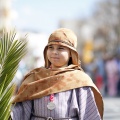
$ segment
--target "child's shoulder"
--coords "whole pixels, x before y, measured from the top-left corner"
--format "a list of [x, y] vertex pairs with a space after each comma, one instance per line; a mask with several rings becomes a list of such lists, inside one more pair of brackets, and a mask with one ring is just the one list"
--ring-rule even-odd
[[45, 67], [41, 66], [42, 67], [35, 68], [28, 73], [38, 72], [44, 69], [47, 69]]
[[47, 68], [44, 67], [43, 66], [33, 69], [26, 74], [24, 78], [26, 78], [31, 75], [37, 72], [39, 72]]

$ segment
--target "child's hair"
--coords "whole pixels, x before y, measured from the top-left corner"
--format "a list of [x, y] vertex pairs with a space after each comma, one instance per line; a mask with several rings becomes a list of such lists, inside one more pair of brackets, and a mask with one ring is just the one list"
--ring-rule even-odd
[[71, 56], [68, 62], [68, 65], [73, 64], [72, 62], [72, 58]]
[[49, 68], [51, 63], [50, 62], [47, 57], [47, 50], [49, 45], [54, 44], [60, 45], [70, 48], [71, 55], [70, 59], [68, 63], [68, 65], [72, 64], [76, 65], [80, 65], [80, 61], [78, 57], [78, 54], [76, 49], [77, 45], [77, 37], [72, 30], [65, 28], [62, 28], [58, 29], [51, 34], [48, 40], [48, 44], [46, 46], [44, 50], [44, 54], [45, 66], [47, 68]]

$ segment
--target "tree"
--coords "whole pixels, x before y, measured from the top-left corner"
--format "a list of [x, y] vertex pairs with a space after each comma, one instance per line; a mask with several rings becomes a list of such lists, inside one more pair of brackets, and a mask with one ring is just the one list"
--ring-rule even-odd
[[24, 38], [24, 40], [16, 40], [15, 38], [16, 34], [15, 31], [5, 32], [4, 30], [2, 33], [2, 36], [0, 40], [0, 120], [8, 120], [10, 116], [11, 101], [12, 96], [15, 88], [15, 85], [13, 84], [11, 84], [11, 82], [13, 79], [17, 71], [19, 64], [20, 61], [25, 54], [26, 52], [26, 48], [27, 42]]

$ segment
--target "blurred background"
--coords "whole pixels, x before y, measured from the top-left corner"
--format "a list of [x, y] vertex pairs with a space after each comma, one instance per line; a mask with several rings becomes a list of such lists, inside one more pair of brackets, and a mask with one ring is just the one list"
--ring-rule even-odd
[[28, 47], [28, 51], [26, 55], [20, 63], [18, 71], [14, 80], [19, 86], [21, 82], [23, 77], [26, 73], [32, 69], [37, 67], [44, 66], [43, 51], [48, 39], [49, 35], [57, 28], [64, 27], [72, 29], [76, 34], [78, 38], [78, 51], [81, 61], [81, 65], [84, 70], [89, 74], [99, 89], [103, 96], [105, 101], [105, 111], [104, 120], [119, 120], [120, 116], [117, 111], [120, 111], [120, 104], [119, 100], [120, 94], [120, 0], [71, 0], [37, 0], [33, 1], [27, 0], [0, 0], [0, 34], [5, 27], [7, 30], [16, 29], [17, 31], [17, 38], [22, 39], [27, 33]]

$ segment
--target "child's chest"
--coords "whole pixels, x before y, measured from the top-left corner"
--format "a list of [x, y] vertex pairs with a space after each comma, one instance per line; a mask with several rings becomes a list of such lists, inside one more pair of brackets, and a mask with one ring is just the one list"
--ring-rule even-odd
[[62, 92], [54, 94], [52, 100], [52, 102], [50, 97], [50, 95], [43, 97], [44, 98], [34, 100], [34, 113], [41, 116], [45, 116], [46, 117], [51, 116], [55, 118], [59, 118], [68, 117], [72, 111], [73, 114], [76, 114], [76, 111], [74, 111], [78, 108], [78, 104], [76, 95], [75, 90], [70, 90], [68, 91]]

